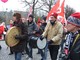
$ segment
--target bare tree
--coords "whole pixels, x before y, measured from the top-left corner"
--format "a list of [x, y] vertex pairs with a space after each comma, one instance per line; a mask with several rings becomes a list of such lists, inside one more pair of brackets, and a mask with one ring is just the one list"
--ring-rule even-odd
[[48, 13], [51, 9], [54, 4], [55, 4], [57, 0], [31, 0], [33, 1], [25, 0], [21, 0], [23, 4], [24, 2], [25, 6], [25, 7], [29, 7], [32, 6], [33, 12], [32, 10], [33, 17], [36, 13], [36, 9], [38, 13], [39, 11], [40, 13], [40, 10]]
[[49, 12], [50, 11], [52, 7], [56, 2], [58, 0], [41, 0], [43, 5], [44, 6], [40, 9], [47, 12]]
[[67, 5], [65, 8], [65, 12], [66, 20], [73, 12], [74, 14], [75, 10]]
[[32, 14], [34, 17], [35, 6], [37, 5], [38, 1], [39, 0], [33, 0], [30, 2], [26, 0], [25, 0], [21, 2], [25, 3], [25, 7], [30, 6], [28, 7], [32, 7], [33, 11], [32, 9]]

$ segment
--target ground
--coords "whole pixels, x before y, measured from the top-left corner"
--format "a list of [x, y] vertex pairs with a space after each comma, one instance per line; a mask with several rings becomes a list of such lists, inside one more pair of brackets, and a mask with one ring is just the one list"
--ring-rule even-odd
[[[1, 44], [2, 48], [0, 51], [0, 60], [16, 60], [14, 58], [14, 54], [12, 55], [8, 55], [9, 53], [9, 48], [6, 44], [5, 41], [0, 41], [0, 46]], [[41, 60], [41, 58], [40, 54], [36, 54], [38, 50], [37, 49], [33, 49], [33, 60]], [[22, 56], [22, 60], [28, 60], [26, 58], [26, 54]], [[48, 53], [47, 60], [51, 60], [50, 57], [49, 51]]]

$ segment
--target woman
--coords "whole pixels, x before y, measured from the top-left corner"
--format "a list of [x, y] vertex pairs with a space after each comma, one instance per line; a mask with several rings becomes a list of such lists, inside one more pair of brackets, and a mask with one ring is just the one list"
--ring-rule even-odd
[[21, 18], [21, 14], [17, 13], [14, 13], [13, 18], [14, 21], [13, 26], [15, 26], [21, 29], [21, 34], [20, 35], [16, 35], [14, 38], [19, 40], [19, 43], [15, 46], [11, 47], [12, 51], [13, 53], [14, 51], [15, 56], [15, 60], [21, 60], [22, 52], [24, 51], [25, 47], [26, 42], [25, 44], [27, 37], [27, 30], [25, 25], [22, 21]]

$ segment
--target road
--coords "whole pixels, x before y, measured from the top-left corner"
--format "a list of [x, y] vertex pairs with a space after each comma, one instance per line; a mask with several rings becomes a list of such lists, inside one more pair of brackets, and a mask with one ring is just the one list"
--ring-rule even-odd
[[[9, 53], [9, 48], [5, 43], [5, 41], [0, 41], [0, 46], [1, 44], [2, 48], [0, 51], [0, 60], [16, 60], [14, 58], [14, 54], [12, 55], [8, 55]], [[36, 54], [38, 50], [37, 49], [33, 49], [33, 60], [41, 60], [41, 58], [40, 54]], [[26, 58], [26, 54], [24, 55], [22, 55], [22, 60], [29, 60], [27, 59]], [[47, 60], [52, 60], [50, 58], [49, 51], [48, 53]]]

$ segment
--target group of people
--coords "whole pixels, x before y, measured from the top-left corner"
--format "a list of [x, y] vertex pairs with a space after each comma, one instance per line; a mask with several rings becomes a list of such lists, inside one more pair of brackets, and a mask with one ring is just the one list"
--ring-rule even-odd
[[[19, 35], [14, 36], [14, 38], [19, 40], [19, 43], [16, 45], [12, 47], [10, 47], [10, 48], [13, 54], [14, 52], [15, 56], [15, 60], [21, 60], [22, 56], [22, 51], [23, 53], [25, 49], [27, 56], [28, 54], [29, 60], [32, 60], [33, 59], [32, 52], [32, 47], [33, 49], [32, 45], [33, 47], [32, 43], [30, 44], [31, 39], [32, 41], [31, 37], [36, 36], [38, 34], [40, 35], [38, 35], [42, 41], [45, 37], [47, 39], [47, 43], [45, 48], [43, 50], [39, 49], [38, 50], [40, 53], [42, 58], [40, 59], [43, 60], [47, 60], [47, 53], [48, 49], [49, 49], [51, 60], [80, 60], [80, 44], [79, 46], [80, 40], [79, 42], [80, 38], [80, 14], [79, 12], [77, 13], [70, 14], [72, 15], [68, 17], [67, 21], [67, 25], [64, 27], [68, 30], [65, 32], [62, 24], [57, 19], [58, 14], [56, 13], [51, 14], [50, 19], [47, 23], [46, 21], [46, 17], [42, 17], [42, 19], [40, 23], [41, 23], [40, 27], [38, 28], [37, 24], [34, 22], [33, 17], [34, 19], [33, 15], [29, 15], [29, 16], [28, 20], [26, 20], [23, 22], [21, 18], [22, 18], [20, 13], [14, 13], [13, 17], [13, 21], [14, 21], [12, 25], [13, 26], [15, 26], [21, 29], [21, 34]], [[67, 51], [68, 55], [67, 58], [60, 57], [63, 53], [63, 51], [61, 54], [59, 50], [61, 46], [61, 50], [63, 50], [61, 51], [65, 50], [64, 53], [65, 53], [66, 55], [66, 51], [65, 49], [69, 50]], [[65, 42], [64, 43], [60, 43], [63, 41], [63, 33], [65, 33]], [[27, 46], [29, 43], [29, 47]], [[66, 37], [67, 34], [68, 37]], [[63, 45], [65, 46], [62, 46]]]
[[[25, 20], [25, 21], [20, 18], [22, 18], [20, 13], [15, 13], [13, 16], [13, 22], [14, 20], [13, 24], [10, 24], [17, 27], [21, 29], [21, 34], [19, 35], [14, 36], [14, 38], [19, 40], [19, 42], [16, 46], [10, 47], [10, 54], [9, 55], [13, 54], [14, 52], [15, 56], [15, 60], [21, 60], [22, 53], [23, 53], [25, 49], [27, 56], [28, 54], [29, 59], [27, 60], [32, 60], [33, 59], [32, 52], [32, 47], [33, 49], [32, 45], [33, 46], [30, 41], [32, 40], [31, 37], [35, 36], [39, 33], [42, 34], [44, 28], [46, 21], [45, 23], [44, 17], [42, 21], [43, 24], [41, 29], [38, 28], [36, 23], [35, 23], [33, 19], [33, 15], [29, 15], [29, 16], [28, 20]], [[29, 43], [29, 47], [27, 46]], [[42, 51], [41, 49], [40, 51]], [[43, 20], [44, 20], [44, 21], [43, 22]], [[42, 54], [43, 54], [43, 53], [42, 52]], [[42, 57], [42, 59], [43, 59], [43, 58]]]

